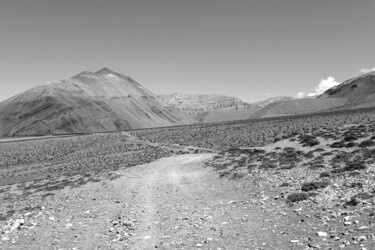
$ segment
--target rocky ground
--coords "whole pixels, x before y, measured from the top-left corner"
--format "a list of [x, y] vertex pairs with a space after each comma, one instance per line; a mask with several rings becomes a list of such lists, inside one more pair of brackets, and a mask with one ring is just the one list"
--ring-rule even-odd
[[[375, 189], [374, 179], [375, 173], [374, 159], [375, 155], [374, 124], [358, 125], [353, 124], [330, 130], [317, 130], [307, 134], [295, 134], [264, 147], [232, 149], [218, 153], [206, 153], [175, 155], [142, 165], [103, 172], [90, 176], [71, 176], [69, 180], [59, 179], [54, 183], [26, 185], [15, 184], [1, 187], [0, 194], [5, 205], [8, 198], [18, 196], [11, 208], [1, 207], [3, 216], [0, 221], [1, 230], [0, 249], [364, 249], [375, 249], [374, 219]], [[53, 188], [55, 183], [64, 184], [65, 188]], [[65, 185], [67, 181], [75, 185]]]
[[97, 182], [92, 182], [77, 188], [68, 188], [56, 191], [52, 195], [45, 198], [39, 208], [29, 212], [16, 214], [6, 221], [1, 222], [2, 230], [0, 248], [5, 249], [164, 249], [190, 249], [194, 248], [211, 249], [252, 249], [258, 246], [262, 248], [273, 248], [281, 243], [275, 238], [277, 226], [271, 225], [272, 219], [261, 206], [253, 206], [259, 202], [263, 204], [265, 200], [258, 201], [249, 190], [247, 183], [221, 179], [209, 168], [204, 168], [202, 162], [212, 156], [212, 154], [196, 154], [175, 156], [158, 160], [152, 163], [117, 171], [119, 178]]

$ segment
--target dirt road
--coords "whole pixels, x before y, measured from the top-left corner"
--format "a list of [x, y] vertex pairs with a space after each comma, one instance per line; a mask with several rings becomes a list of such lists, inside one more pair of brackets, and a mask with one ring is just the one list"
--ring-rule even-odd
[[65, 188], [46, 198], [41, 211], [24, 216], [25, 220], [20, 228], [2, 236], [0, 249], [197, 249], [255, 249], [259, 245], [271, 250], [276, 243], [272, 230], [265, 230], [264, 225], [265, 214], [250, 204], [252, 195], [243, 183], [222, 179], [211, 169], [203, 167], [202, 162], [212, 156], [211, 154], [172, 156], [147, 164], [118, 171], [120, 178], [94, 183], [89, 183], [78, 188]]

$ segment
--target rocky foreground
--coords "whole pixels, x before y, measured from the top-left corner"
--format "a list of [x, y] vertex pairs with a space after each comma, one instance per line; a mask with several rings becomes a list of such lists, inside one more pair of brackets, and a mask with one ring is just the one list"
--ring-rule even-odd
[[221, 179], [209, 168], [204, 168], [202, 162], [212, 156], [212, 154], [178, 155], [162, 159], [152, 163], [117, 171], [116, 175], [121, 177], [86, 184], [77, 188], [67, 188], [57, 191], [53, 195], [45, 197], [38, 208], [26, 213], [16, 214], [6, 221], [1, 222], [2, 230], [0, 248], [5, 249], [166, 249], [190, 249], [194, 248], [211, 249], [253, 249], [257, 247], [270, 248], [288, 243], [288, 239], [280, 241], [275, 238], [277, 227], [270, 227], [272, 219], [266, 210], [255, 204], [267, 202], [264, 198], [255, 200], [246, 183]]
[[[89, 178], [93, 179], [79, 185], [68, 185], [63, 189], [56, 190], [44, 189], [23, 196], [16, 209], [0, 220], [1, 232], [0, 249], [364, 249], [375, 249], [374, 217], [375, 191], [375, 159], [374, 124], [362, 125], [347, 125], [334, 130], [324, 129], [313, 131], [308, 134], [295, 134], [262, 148], [235, 148], [216, 154], [193, 154], [175, 155], [146, 164], [98, 174]], [[0, 189], [2, 197], [24, 195], [18, 191], [19, 184]]]

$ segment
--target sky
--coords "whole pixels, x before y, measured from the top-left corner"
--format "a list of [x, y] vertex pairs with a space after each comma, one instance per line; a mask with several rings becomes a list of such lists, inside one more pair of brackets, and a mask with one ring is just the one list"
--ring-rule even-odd
[[221, 94], [237, 97], [249, 102], [262, 100], [274, 96], [284, 96], [301, 97], [313, 94], [375, 67], [375, 15], [375, 0], [189, 0], [0, 0], [0, 101], [26, 90], [50, 81], [66, 79], [86, 70], [95, 71], [107, 67], [131, 77], [156, 94], [186, 93]]

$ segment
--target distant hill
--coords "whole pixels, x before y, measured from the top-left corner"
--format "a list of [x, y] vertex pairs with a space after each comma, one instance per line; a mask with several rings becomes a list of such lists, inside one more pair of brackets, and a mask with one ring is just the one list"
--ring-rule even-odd
[[162, 95], [157, 96], [129, 77], [106, 68], [104, 68], [96, 72], [85, 71], [71, 78], [36, 87], [8, 99], [0, 103], [0, 137], [11, 136], [104, 132], [140, 128], [167, 126], [196, 123], [206, 123], [303, 114], [334, 110], [352, 109], [367, 107], [375, 107], [375, 72], [366, 73], [343, 82], [316, 97], [297, 99], [283, 96], [252, 103], [247, 103], [237, 98], [223, 95], [181, 94]]
[[175, 125], [182, 123], [182, 119], [178, 112], [169, 107], [154, 94], [129, 77], [106, 68], [104, 68], [96, 72], [85, 71], [71, 78], [36, 87], [0, 103], [0, 136], [27, 135], [40, 135], [62, 133], [83, 133], [125, 130], [125, 129]]
[[169, 95], [159, 95], [160, 98], [167, 104], [179, 111], [180, 113], [185, 114], [192, 116], [205, 112], [215, 111], [232, 110], [245, 110], [249, 108], [249, 104], [239, 99], [234, 97], [230, 97], [223, 95], [215, 94], [211, 95], [195, 94], [185, 94], [176, 93]]
[[264, 106], [262, 109], [251, 115], [252, 119], [268, 117], [291, 115], [319, 112], [329, 110], [339, 110], [360, 108], [371, 107], [375, 107], [375, 72], [370, 72], [345, 81], [338, 85], [329, 89], [322, 94], [316, 97], [310, 98], [293, 99], [277, 101]]
[[214, 95], [190, 94], [185, 94], [176, 93], [169, 95], [159, 95], [160, 98], [167, 104], [176, 109], [181, 113], [189, 116], [201, 123], [206, 123], [239, 120], [247, 119], [252, 116], [266, 106], [273, 103], [292, 100], [294, 98], [282, 96], [270, 98], [259, 102], [247, 103], [237, 98], [224, 95], [212, 94]]
[[258, 111], [249, 117], [253, 119], [260, 118], [272, 117], [294, 115], [308, 113], [312, 113], [330, 109], [335, 108], [342, 106], [345, 102], [345, 100], [341, 98], [324, 99], [308, 98], [304, 98], [300, 99], [293, 99], [276, 102], [268, 104]]
[[274, 97], [266, 99], [265, 100], [251, 103], [249, 104], [251, 105], [258, 108], [262, 108], [268, 105], [273, 103], [277, 103], [289, 101], [294, 99], [295, 98], [284, 96], [277, 96], [279, 97]]
[[345, 81], [338, 85], [328, 90], [318, 97], [318, 99], [345, 98], [345, 103], [342, 108], [353, 108], [368, 107], [375, 106], [375, 71], [373, 71]]

